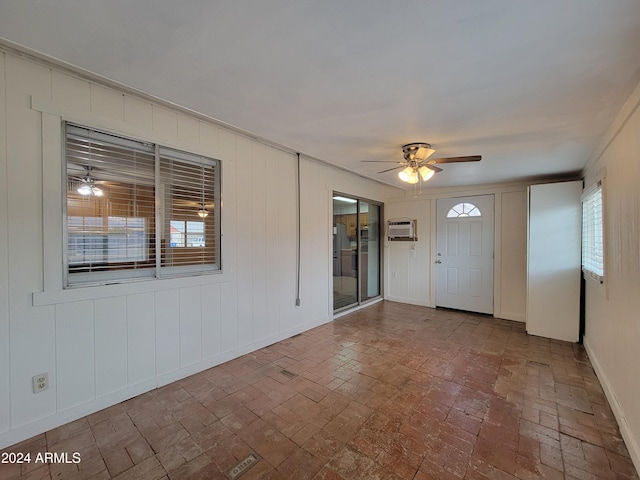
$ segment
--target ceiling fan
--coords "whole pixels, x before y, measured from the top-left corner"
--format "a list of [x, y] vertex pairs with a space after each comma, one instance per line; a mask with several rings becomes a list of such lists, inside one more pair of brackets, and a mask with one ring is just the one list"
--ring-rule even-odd
[[412, 184], [418, 183], [420, 180], [425, 181], [429, 180], [435, 173], [442, 171], [436, 164], [480, 161], [482, 157], [479, 155], [456, 157], [437, 158], [431, 159], [430, 157], [435, 151], [430, 144], [422, 142], [408, 143], [402, 147], [404, 159], [402, 162], [366, 160], [362, 162], [383, 163], [397, 163], [395, 167], [383, 170], [376, 173], [382, 173], [398, 169], [403, 169], [397, 174], [402, 181]]
[[80, 183], [76, 191], [80, 194], [84, 196], [94, 195], [95, 196], [100, 197], [104, 195], [104, 191], [97, 184], [102, 182], [97, 181], [92, 175], [93, 167], [89, 166], [84, 166], [85, 171], [85, 175], [81, 177], [68, 177]]

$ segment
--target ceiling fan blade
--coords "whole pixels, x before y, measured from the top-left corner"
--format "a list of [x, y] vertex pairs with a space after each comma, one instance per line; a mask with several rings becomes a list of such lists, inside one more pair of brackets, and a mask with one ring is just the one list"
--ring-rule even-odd
[[391, 161], [385, 161], [367, 160], [361, 160], [361, 162], [366, 163], [393, 163], [400, 164], [404, 164], [407, 162]]
[[432, 164], [450, 163], [465, 162], [480, 161], [482, 157], [481, 155], [472, 155], [474, 156], [451, 157], [431, 159], [428, 160], [427, 163]]
[[398, 165], [398, 166], [387, 169], [377, 172], [378, 173], [383, 173], [395, 170], [402, 168], [406, 168], [406, 165], [404, 164], [400, 165]]

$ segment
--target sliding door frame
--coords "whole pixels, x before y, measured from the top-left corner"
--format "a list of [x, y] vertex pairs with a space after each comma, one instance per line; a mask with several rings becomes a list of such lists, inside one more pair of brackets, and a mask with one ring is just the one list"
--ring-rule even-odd
[[[343, 312], [370, 303], [378, 301], [383, 297], [383, 262], [384, 242], [383, 231], [384, 203], [350, 194], [334, 191], [331, 198], [340, 197], [348, 198], [356, 201], [355, 208], [355, 213], [356, 217], [355, 224], [356, 269], [357, 273], [356, 282], [356, 300], [347, 305], [335, 308], [335, 301], [332, 288], [332, 299], [331, 303], [334, 314]], [[379, 216], [377, 224], [377, 237], [379, 244], [377, 260], [378, 264], [378, 273], [377, 277], [378, 285], [378, 294], [370, 298], [363, 299], [362, 290], [363, 281], [362, 276], [363, 240], [362, 236], [363, 230], [361, 224], [361, 203], [365, 203], [379, 208]], [[336, 213], [332, 201], [331, 228], [334, 233], [332, 237], [336, 235], [334, 228], [335, 218]], [[332, 283], [335, 277], [335, 261], [332, 270]], [[369, 241], [369, 234], [372, 232], [368, 232], [367, 237], [367, 241]], [[340, 261], [340, 252], [338, 252], [338, 261]], [[334, 252], [334, 261], [335, 257], [336, 252]]]

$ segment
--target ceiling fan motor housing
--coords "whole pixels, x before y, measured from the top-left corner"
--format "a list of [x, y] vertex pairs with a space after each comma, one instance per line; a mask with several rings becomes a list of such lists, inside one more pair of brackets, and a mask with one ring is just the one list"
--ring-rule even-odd
[[425, 160], [435, 152], [435, 151], [430, 144], [422, 142], [416, 142], [407, 144], [402, 147], [405, 160], [409, 162], [420, 162]]

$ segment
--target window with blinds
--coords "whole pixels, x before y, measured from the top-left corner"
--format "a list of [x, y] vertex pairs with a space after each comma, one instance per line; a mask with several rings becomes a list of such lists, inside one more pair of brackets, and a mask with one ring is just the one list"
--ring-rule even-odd
[[595, 186], [585, 192], [582, 197], [582, 267], [584, 274], [602, 283], [604, 279], [603, 212], [603, 204], [602, 185], [599, 181]]
[[67, 176], [65, 242], [66, 285], [101, 284], [139, 278], [200, 274], [220, 269], [220, 227], [219, 212], [220, 186], [219, 161], [67, 123], [65, 127], [65, 151]]
[[216, 209], [219, 204], [219, 178], [217, 164], [215, 160], [161, 147], [159, 151], [160, 179], [159, 185], [162, 201], [161, 214], [163, 225], [161, 248], [161, 269], [163, 273], [178, 274], [210, 271], [219, 269], [220, 244], [219, 239], [219, 223]]

